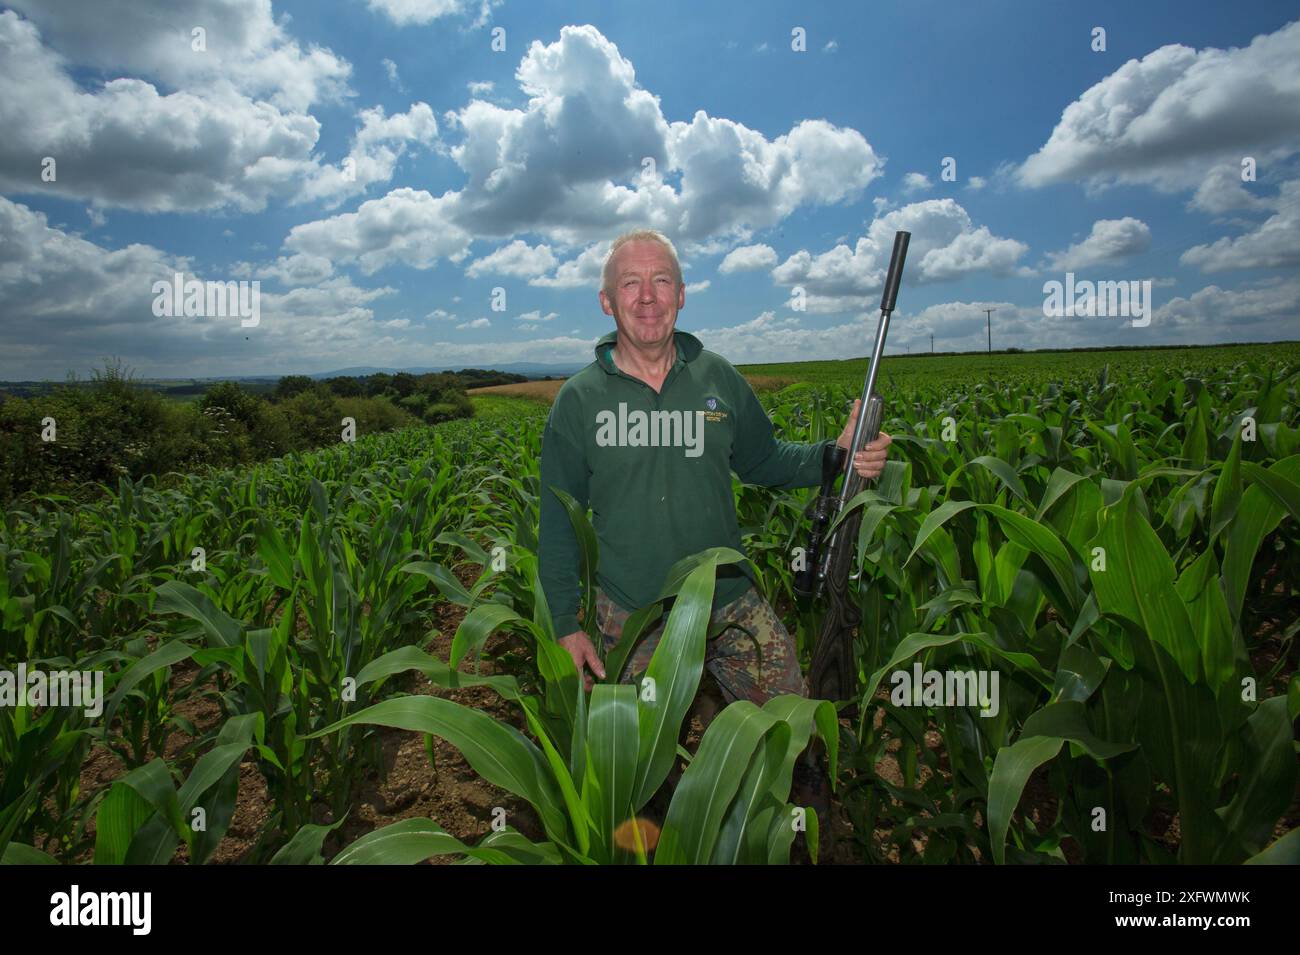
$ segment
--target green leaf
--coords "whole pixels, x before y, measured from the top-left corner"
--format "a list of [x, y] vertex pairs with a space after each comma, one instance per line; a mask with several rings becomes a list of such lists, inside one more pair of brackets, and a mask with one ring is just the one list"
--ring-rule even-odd
[[1200, 648], [1192, 628], [1186, 606], [1174, 588], [1174, 566], [1159, 539], [1134, 505], [1134, 496], [1131, 485], [1119, 502], [1101, 510], [1099, 534], [1090, 542], [1105, 549], [1105, 570], [1089, 570], [1100, 611], [1123, 619], [1163, 648], [1173, 657], [1188, 682], [1196, 682], [1201, 674]]
[[592, 689], [586, 736], [587, 758], [583, 780], [583, 799], [589, 810], [600, 844], [611, 846], [614, 831], [633, 815], [632, 802], [637, 770], [638, 736], [637, 692], [635, 686], [596, 684]]
[[776, 747], [765, 747], [763, 773], [757, 781], [764, 784], [779, 766], [789, 739], [790, 727], [745, 699], [729, 705], [713, 720], [701, 741], [694, 759], [682, 777], [673, 796], [655, 856], [655, 864], [703, 864], [710, 860], [721, 822], [749, 769], [751, 758], [772, 730], [778, 734]]
[[[413, 865], [437, 856], [452, 854], [462, 854], [483, 862], [498, 864], [519, 864], [525, 861], [512, 852], [497, 848], [474, 848], [466, 845], [431, 820], [423, 818], [411, 818], [385, 826], [363, 836], [339, 852], [331, 861], [330, 865]], [[544, 855], [539, 851], [526, 861], [540, 861]]]
[[1247, 722], [1244, 754], [1240, 764], [1241, 776], [1238, 789], [1231, 803], [1220, 812], [1231, 837], [1222, 847], [1218, 862], [1233, 863], [1260, 852], [1272, 834], [1275, 825], [1287, 811], [1296, 789], [1297, 769], [1291, 722], [1284, 697], [1275, 697], [1262, 701]]
[[716, 561], [706, 558], [690, 572], [677, 597], [664, 630], [643, 678], [653, 681], [654, 695], [652, 701], [639, 697], [638, 733], [639, 737], [637, 778], [634, 787], [633, 809], [638, 811], [661, 785], [671, 765], [682, 721], [696, 694], [703, 668], [706, 632], [711, 618], [715, 583]]
[[24, 844], [11, 842], [5, 848], [3, 855], [0, 859], [0, 865], [59, 865], [58, 860], [46, 853]]
[[548, 832], [562, 836], [568, 828], [562, 809], [563, 798], [543, 756], [534, 743], [513, 727], [499, 722], [482, 712], [444, 699], [427, 696], [395, 698], [378, 703], [304, 737], [309, 739], [327, 735], [349, 725], [362, 724], [387, 726], [435, 735], [445, 739], [459, 750], [473, 769], [486, 780], [527, 800], [537, 812]]
[[1012, 814], [1018, 804], [1028, 778], [1037, 768], [1055, 757], [1065, 742], [1059, 737], [1034, 736], [1022, 738], [1010, 746], [998, 749], [989, 783], [988, 809], [990, 841], [994, 862], [1001, 865], [1005, 862], [1006, 838]]
[[328, 825], [307, 824], [301, 827], [286, 844], [270, 860], [271, 865], [323, 865], [322, 846], [328, 834], [342, 824], [347, 815], [332, 824]]
[[210, 638], [210, 645], [218, 647], [233, 647], [241, 644], [242, 625], [219, 608], [204, 594], [190, 585], [176, 580], [168, 580], [156, 587], [155, 613], [178, 613], [198, 622]]

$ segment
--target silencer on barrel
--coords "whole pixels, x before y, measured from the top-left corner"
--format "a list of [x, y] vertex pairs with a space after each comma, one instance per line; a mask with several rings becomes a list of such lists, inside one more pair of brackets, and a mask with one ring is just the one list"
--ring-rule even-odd
[[896, 236], [882, 296], [881, 307], [882, 312], [891, 313], [894, 309], [903, 271], [908, 246], [910, 239], [910, 232], [898, 231]]

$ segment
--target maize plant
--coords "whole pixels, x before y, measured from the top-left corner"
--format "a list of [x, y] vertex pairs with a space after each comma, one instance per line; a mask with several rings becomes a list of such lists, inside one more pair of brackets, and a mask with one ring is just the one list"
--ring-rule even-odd
[[[791, 844], [808, 819], [807, 811], [787, 804], [794, 762], [814, 733], [826, 741], [832, 767], [836, 761], [838, 732], [831, 703], [779, 696], [760, 708], [745, 700], [731, 704], [711, 723], [673, 796], [657, 846], [645, 846], [638, 814], [665, 780], [676, 753], [678, 735], [701, 679], [717, 564], [743, 559], [739, 553], [723, 548], [701, 554], [684, 578], [666, 588], [660, 599], [676, 597], [663, 635], [640, 686], [596, 684], [588, 702], [569, 653], [557, 644], [543, 597], [532, 620], [506, 612], [494, 614], [496, 627], [516, 626], [535, 642], [540, 674], [550, 693], [542, 700], [523, 693], [514, 677], [468, 677], [413, 648], [393, 652], [362, 673], [365, 681], [416, 668], [444, 687], [484, 684], [520, 706], [537, 741], [476, 710], [433, 696], [396, 697], [348, 717], [343, 723], [387, 726], [437, 735], [453, 743], [482, 777], [529, 801], [541, 821], [548, 841], [532, 844], [510, 828], [470, 848], [427, 819], [396, 823], [361, 838], [334, 857], [333, 863], [419, 862], [436, 855], [459, 853], [484, 862], [644, 863], [652, 849], [655, 863], [767, 863], [788, 861]], [[817, 821], [812, 814], [810, 842], [816, 845]], [[549, 726], [541, 719], [543, 707], [552, 718]]]
[[[1237, 862], [1300, 858], [1295, 816], [1300, 554], [1300, 357], [1291, 345], [1259, 350], [1119, 352], [1104, 357], [1036, 355], [986, 362], [959, 356], [886, 361], [880, 386], [893, 443], [884, 473], [849, 504], [858, 524], [852, 589], [862, 616], [855, 643], [858, 690], [848, 708], [791, 699], [729, 706], [709, 727], [675, 790], [658, 836], [638, 819], [675, 758], [686, 705], [698, 686], [715, 567], [740, 555], [710, 551], [678, 566], [657, 601], [633, 614], [604, 663], [611, 675], [674, 599], [647, 686], [619, 686], [612, 675], [583, 695], [537, 582], [538, 463], [545, 406], [493, 398], [484, 418], [373, 436], [239, 470], [164, 476], [101, 486], [97, 501], [34, 494], [6, 509], [0, 531], [0, 666], [103, 672], [105, 701], [98, 717], [64, 706], [0, 705], [0, 861], [210, 861], [229, 831], [242, 766], [266, 780], [265, 821], [243, 853], [245, 861], [417, 861], [444, 853], [477, 862], [786, 861], [794, 834], [788, 763], [817, 736], [832, 754], [849, 841], [864, 862]], [[392, 728], [447, 738], [482, 777], [531, 803], [546, 837], [535, 842], [513, 828], [468, 841], [423, 818], [378, 829], [338, 851], [327, 840], [358, 807], [360, 779], [382, 769], [377, 744]], [[792, 563], [807, 534], [813, 489], [777, 491], [733, 484], [749, 563], [808, 660], [821, 610], [796, 600]], [[829, 362], [760, 369], [797, 385], [761, 396], [783, 440], [822, 441], [840, 429], [863, 363]], [[399, 676], [416, 671], [446, 689], [486, 685], [519, 711], [525, 732], [447, 699], [401, 695]], [[566, 502], [582, 548], [583, 624], [594, 639], [595, 534], [573, 501]], [[988, 677], [986, 697], [956, 701], [899, 678], [910, 673]], [[513, 635], [492, 676], [463, 672], [497, 632]], [[448, 606], [458, 618], [448, 661], [424, 652]], [[83, 770], [94, 757], [113, 765], [107, 784], [86, 785]], [[806, 816], [809, 846], [825, 821]]]

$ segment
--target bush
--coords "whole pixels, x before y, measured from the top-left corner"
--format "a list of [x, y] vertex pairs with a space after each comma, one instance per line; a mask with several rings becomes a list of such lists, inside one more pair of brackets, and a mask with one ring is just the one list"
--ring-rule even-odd
[[278, 405], [286, 421], [290, 450], [307, 450], [335, 443], [341, 439], [343, 413], [337, 400], [326, 386], [315, 385], [309, 389]]
[[[177, 420], [168, 400], [158, 393], [135, 385], [119, 365], [107, 365], [103, 373], [96, 371], [93, 383], [80, 383], [74, 378], [45, 395], [26, 399], [10, 398], [0, 408], [0, 494], [6, 502], [29, 490], [45, 492], [79, 492], [84, 482], [101, 483], [115, 488], [119, 474], [136, 479], [154, 470], [159, 461], [156, 448]], [[45, 418], [53, 418], [55, 441], [42, 440]]]
[[341, 416], [349, 416], [355, 419], [359, 438], [363, 435], [391, 431], [420, 424], [421, 420], [384, 398], [357, 398], [338, 399]]
[[473, 416], [473, 404], [466, 395], [455, 395], [452, 401], [431, 402], [427, 407], [423, 418], [429, 425], [459, 418], [468, 418]]
[[312, 387], [314, 383], [310, 377], [301, 375], [282, 376], [277, 385], [273, 396], [276, 401], [282, 401], [293, 397]]

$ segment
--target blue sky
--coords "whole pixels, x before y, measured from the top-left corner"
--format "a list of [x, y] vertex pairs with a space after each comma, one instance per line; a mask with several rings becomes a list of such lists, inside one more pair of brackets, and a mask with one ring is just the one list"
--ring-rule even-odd
[[[621, 232], [646, 225], [664, 230], [680, 251], [689, 292], [677, 324], [734, 362], [844, 357], [867, 352], [894, 230], [914, 233], [888, 351], [982, 348], [985, 308], [994, 308], [994, 347], [1199, 343], [1300, 339], [1300, 23], [1293, 3], [1054, 2], [660, 3], [652, 16], [625, 3], [504, 0], [159, 0], [20, 0], [0, 8], [0, 378], [62, 378], [118, 356], [143, 377], [313, 373], [351, 365], [486, 366], [516, 361], [582, 363], [612, 323], [595, 296], [606, 247]], [[1151, 322], [1045, 315], [1044, 282], [1150, 280]], [[236, 315], [157, 315], [155, 284], [178, 273], [195, 282], [259, 282], [258, 325], [246, 328]], [[1254, 160], [1254, 181], [1242, 181], [1244, 158]], [[955, 160], [955, 180], [942, 178], [944, 158]]]

